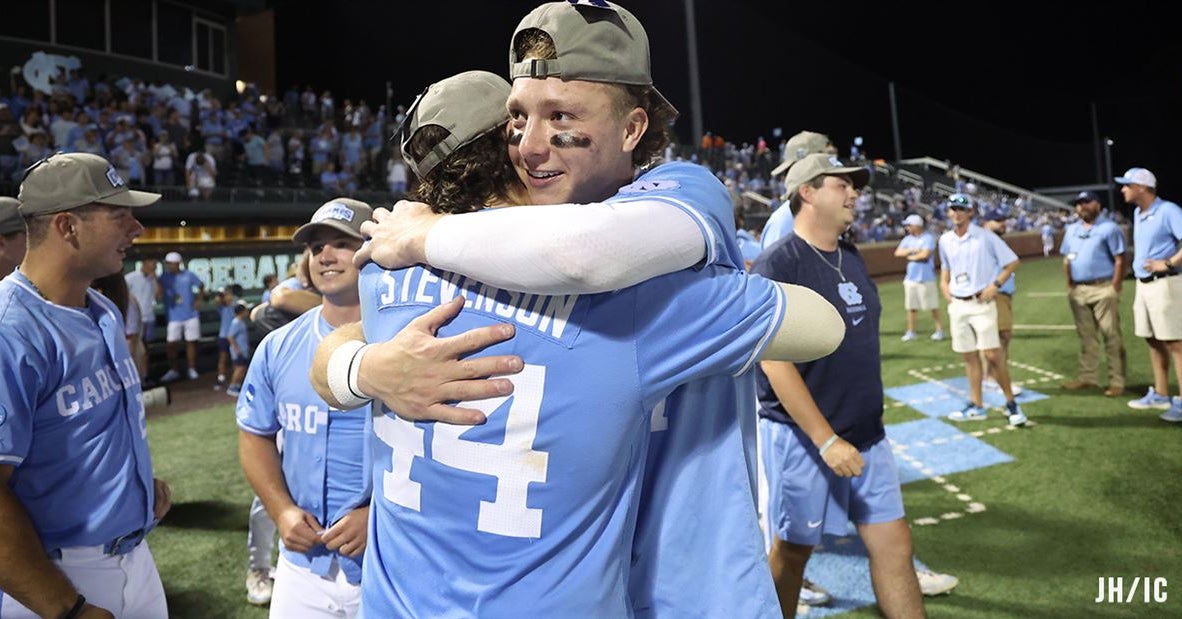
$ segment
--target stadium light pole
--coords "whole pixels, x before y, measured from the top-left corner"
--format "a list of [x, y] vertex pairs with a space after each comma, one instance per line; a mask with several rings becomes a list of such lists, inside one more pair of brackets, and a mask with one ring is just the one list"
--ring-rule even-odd
[[1105, 162], [1107, 174], [1106, 184], [1107, 188], [1108, 208], [1114, 209], [1112, 212], [1116, 212], [1115, 210], [1113, 184], [1113, 175], [1111, 151], [1115, 141], [1109, 137], [1105, 137], [1104, 141], [1105, 149]]
[[687, 58], [688, 62], [692, 132], [690, 143], [695, 145], [704, 133], [701, 106], [701, 100], [697, 46], [694, 0], [684, 0], [686, 24]]
[[901, 138], [899, 125], [898, 110], [894, 81], [888, 82], [888, 84], [893, 136], [896, 163], [903, 159], [902, 155]]

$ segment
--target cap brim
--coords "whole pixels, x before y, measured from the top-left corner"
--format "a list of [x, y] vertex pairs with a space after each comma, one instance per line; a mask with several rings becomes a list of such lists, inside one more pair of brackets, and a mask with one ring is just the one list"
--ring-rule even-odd
[[364, 240], [364, 237], [351, 228], [344, 224], [334, 220], [326, 220], [318, 222], [305, 224], [298, 228], [292, 237], [292, 242], [298, 244], [305, 244], [313, 234], [318, 227], [327, 227], [344, 233], [355, 238]]
[[860, 189], [866, 186], [869, 182], [870, 173], [868, 169], [861, 167], [839, 167], [825, 170], [822, 174], [827, 176], [844, 175], [850, 176], [856, 189]]
[[1117, 177], [1113, 180], [1119, 184], [1138, 184], [1134, 180], [1127, 177]]
[[789, 169], [792, 165], [798, 161], [797, 159], [787, 159], [771, 171], [771, 175], [773, 178], [785, 174]]
[[116, 206], [133, 207], [145, 207], [156, 203], [162, 198], [162, 194], [133, 190], [129, 190], [114, 194], [95, 201], [96, 203]]

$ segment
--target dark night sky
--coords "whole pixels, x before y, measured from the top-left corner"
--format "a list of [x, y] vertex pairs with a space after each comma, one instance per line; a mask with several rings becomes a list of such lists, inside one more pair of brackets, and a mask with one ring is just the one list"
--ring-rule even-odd
[[[1182, 135], [1182, 36], [1158, 3], [1138, 1], [1115, 3], [1027, 3], [759, 2], [751, 0], [696, 0], [704, 128], [736, 142], [752, 141], [781, 127], [786, 137], [804, 128], [828, 133], [844, 152], [855, 135], [864, 136], [870, 156], [894, 159], [887, 83], [896, 83], [903, 157], [933, 156], [1028, 187], [1096, 183], [1103, 167], [1093, 137], [1093, 106], [1100, 134], [1113, 137], [1113, 172], [1139, 164], [1157, 172], [1163, 193], [1169, 196], [1182, 158], [1174, 146]], [[294, 82], [332, 89], [338, 102], [350, 96], [383, 103], [385, 81], [393, 82], [394, 103], [409, 103], [426, 84], [463, 70], [480, 69], [506, 74], [509, 37], [520, 18], [538, 3], [534, 0], [405, 2], [345, 1], [311, 12], [307, 3], [276, 0], [279, 85]], [[691, 130], [683, 0], [649, 0], [625, 3], [650, 32], [655, 84], [683, 113], [674, 129], [684, 141], [697, 141]]]

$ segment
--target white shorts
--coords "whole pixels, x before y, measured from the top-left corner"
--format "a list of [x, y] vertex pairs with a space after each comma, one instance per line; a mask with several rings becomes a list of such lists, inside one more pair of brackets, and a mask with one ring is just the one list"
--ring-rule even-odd
[[[152, 619], [167, 619], [168, 611], [163, 587], [151, 553], [146, 542], [141, 542], [136, 548], [126, 554], [113, 556], [104, 554], [102, 546], [62, 548], [62, 557], [52, 561], [69, 579], [78, 591], [84, 595], [89, 603], [109, 611], [116, 617]], [[5, 619], [30, 619], [38, 617], [5, 593], [0, 601], [0, 615]]]
[[343, 571], [334, 565], [335, 578], [325, 578], [313, 573], [309, 569], [297, 566], [280, 554], [275, 577], [269, 616], [274, 619], [285, 619], [295, 617], [303, 619], [348, 619], [358, 615], [361, 599], [361, 587], [348, 582]]
[[963, 300], [954, 298], [949, 304], [948, 310], [953, 352], [962, 353], [1000, 348], [997, 307], [995, 302], [982, 303], [975, 299]]
[[765, 530], [770, 540], [772, 536], [794, 544], [814, 546], [821, 542], [822, 534], [842, 536], [848, 534], [848, 523], [863, 524], [878, 524], [902, 519], [905, 515], [897, 469], [889, 441], [885, 438], [861, 453], [865, 464], [861, 476], [845, 478], [837, 476], [822, 460], [816, 448], [803, 443], [789, 425], [761, 418], [759, 422], [759, 435], [764, 468], [768, 484], [767, 504], [764, 510]]
[[932, 310], [939, 309], [939, 305], [937, 285], [936, 281], [922, 282], [917, 282], [904, 280], [905, 304], [905, 310]]
[[176, 342], [181, 341], [182, 337], [186, 342], [194, 342], [200, 339], [200, 322], [199, 317], [195, 317], [182, 321], [170, 321], [167, 326], [166, 342]]
[[1171, 277], [1161, 278], [1148, 282], [1137, 281], [1133, 306], [1135, 336], [1145, 338], [1152, 338], [1163, 341], [1182, 340], [1182, 275], [1176, 275]]

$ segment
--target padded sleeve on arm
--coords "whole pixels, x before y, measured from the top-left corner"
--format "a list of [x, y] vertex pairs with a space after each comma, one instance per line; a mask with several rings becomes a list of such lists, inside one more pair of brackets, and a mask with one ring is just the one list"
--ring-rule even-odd
[[686, 212], [660, 200], [637, 200], [622, 204], [604, 203], [502, 208], [477, 214], [446, 217], [437, 223], [426, 238], [426, 255], [431, 266], [462, 274], [504, 289], [541, 294], [588, 294], [625, 288], [653, 277], [694, 266], [705, 258], [707, 246], [700, 228]]

